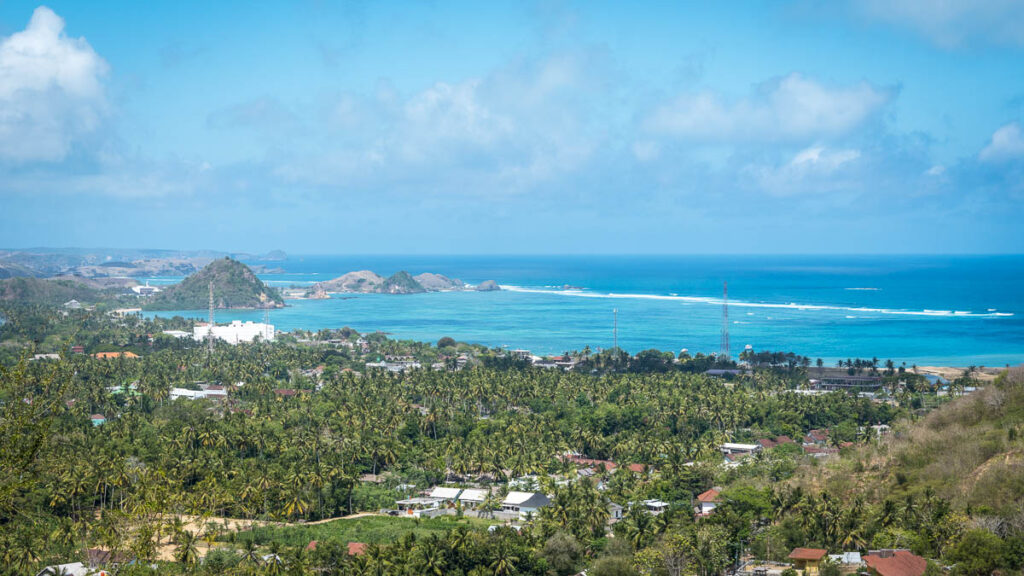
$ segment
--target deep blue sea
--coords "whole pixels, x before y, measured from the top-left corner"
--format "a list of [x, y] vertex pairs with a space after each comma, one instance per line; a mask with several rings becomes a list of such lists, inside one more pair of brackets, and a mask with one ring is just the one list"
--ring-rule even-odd
[[[327, 300], [289, 300], [288, 307], [270, 312], [271, 323], [279, 330], [351, 327], [360, 331], [384, 331], [396, 338], [435, 341], [440, 337], [547, 353], [613, 345], [613, 310], [617, 309], [619, 345], [632, 353], [647, 348], [708, 353], [718, 351], [722, 324], [722, 286], [728, 281], [728, 324], [733, 356], [750, 344], [754, 349], [791, 351], [830, 362], [851, 357], [877, 358], [920, 364], [999, 366], [1024, 362], [1024, 256], [403, 256], [291, 256], [287, 261], [264, 264], [285, 269], [286, 274], [265, 274], [260, 277], [273, 286], [307, 285], [355, 270], [369, 269], [386, 276], [399, 270], [440, 273], [473, 284], [492, 279], [505, 288], [499, 292], [456, 292], [409, 295], [347, 295]], [[262, 311], [221, 310], [217, 321], [263, 319]], [[206, 311], [160, 312], [205, 318]], [[173, 278], [153, 278], [154, 284], [181, 280]], [[560, 289], [565, 285], [577, 286], [579, 290]]]

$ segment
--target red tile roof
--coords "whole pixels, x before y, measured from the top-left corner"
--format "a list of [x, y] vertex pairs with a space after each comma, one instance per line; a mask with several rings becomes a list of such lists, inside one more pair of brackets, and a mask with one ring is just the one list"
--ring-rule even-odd
[[812, 561], [817, 560], [821, 560], [827, 554], [827, 550], [822, 549], [802, 548], [795, 548], [788, 557], [789, 559], [798, 560], [808, 560]]
[[643, 473], [645, 468], [643, 464], [637, 464], [636, 463], [628, 465], [628, 469], [632, 472], [637, 473]]
[[700, 502], [716, 502], [720, 492], [712, 488], [704, 492], [697, 496], [697, 500]]
[[364, 554], [366, 550], [367, 544], [360, 542], [350, 542], [347, 544], [348, 554], [350, 555], [359, 556]]
[[923, 558], [905, 550], [893, 551], [891, 556], [885, 557], [878, 555], [868, 554], [864, 559], [869, 568], [876, 572], [881, 576], [923, 576], [927, 566], [927, 561]]
[[794, 442], [790, 437], [786, 436], [780, 436], [775, 439], [776, 444], [783, 444], [794, 443]]

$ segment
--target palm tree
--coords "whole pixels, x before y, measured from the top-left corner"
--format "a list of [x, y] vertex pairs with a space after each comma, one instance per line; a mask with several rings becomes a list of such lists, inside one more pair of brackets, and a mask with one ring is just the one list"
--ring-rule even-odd
[[489, 566], [495, 576], [508, 576], [515, 573], [517, 569], [516, 565], [520, 559], [508, 550], [508, 546], [503, 543], [496, 547], [494, 556]]
[[176, 535], [175, 542], [177, 546], [174, 555], [175, 560], [187, 566], [193, 566], [198, 560], [198, 550], [197, 546], [200, 539], [198, 534], [188, 530], [182, 530]]

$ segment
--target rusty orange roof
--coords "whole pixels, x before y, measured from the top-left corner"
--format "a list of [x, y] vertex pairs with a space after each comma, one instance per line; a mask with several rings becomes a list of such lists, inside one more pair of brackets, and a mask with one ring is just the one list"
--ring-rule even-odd
[[827, 550], [822, 549], [804, 548], [795, 548], [788, 557], [789, 559], [798, 560], [820, 560], [827, 555]]
[[361, 542], [349, 542], [347, 545], [348, 553], [349, 555], [358, 556], [362, 555], [365, 553], [367, 545]]
[[700, 502], [706, 502], [708, 503], [716, 501], [720, 493], [720, 492], [714, 489], [710, 489], [697, 496], [697, 500]]
[[889, 556], [870, 554], [864, 557], [865, 563], [870, 568], [881, 576], [922, 576], [927, 568], [927, 560], [906, 550], [895, 550]]

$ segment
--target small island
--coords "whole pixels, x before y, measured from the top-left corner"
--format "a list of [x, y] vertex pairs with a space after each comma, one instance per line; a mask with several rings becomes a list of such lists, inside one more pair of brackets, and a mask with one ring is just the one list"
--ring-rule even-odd
[[214, 307], [220, 309], [230, 308], [241, 309], [279, 308], [284, 306], [284, 300], [277, 290], [264, 284], [247, 265], [227, 257], [212, 262], [199, 271], [185, 278], [181, 283], [169, 287], [154, 295], [151, 301], [144, 307], [148, 310], [186, 310], [205, 309], [209, 304], [210, 286], [212, 282]]
[[338, 293], [389, 294], [415, 294], [420, 293], [464, 290], [466, 286], [461, 280], [434, 273], [424, 273], [414, 276], [406, 271], [400, 271], [386, 278], [372, 271], [362, 270], [347, 273], [331, 280], [319, 283], [314, 285], [313, 291], [318, 291]]

